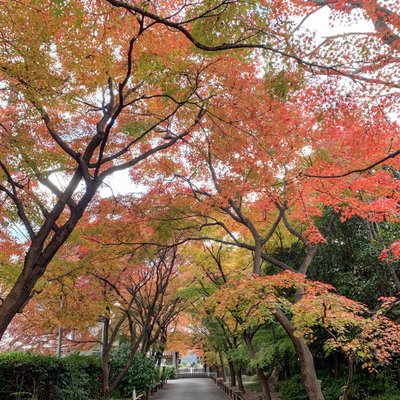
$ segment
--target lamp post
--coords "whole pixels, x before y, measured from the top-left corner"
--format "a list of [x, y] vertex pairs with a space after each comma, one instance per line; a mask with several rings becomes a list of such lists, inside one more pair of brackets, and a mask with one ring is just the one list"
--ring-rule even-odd
[[[56, 356], [57, 358], [61, 358], [62, 352], [62, 338], [63, 328], [60, 326], [58, 329], [58, 334], [57, 345]], [[63, 296], [61, 296], [60, 303], [60, 309], [62, 309], [64, 305], [64, 300]]]

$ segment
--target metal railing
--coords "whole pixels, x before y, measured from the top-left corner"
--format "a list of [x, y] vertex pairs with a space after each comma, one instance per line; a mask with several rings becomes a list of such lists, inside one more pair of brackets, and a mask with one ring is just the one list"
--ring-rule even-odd
[[236, 400], [245, 400], [245, 398], [241, 396], [241, 392], [236, 391], [229, 387], [224, 383], [222, 379], [219, 379], [215, 377], [212, 377], [213, 380], [221, 390], [223, 390], [225, 394], [227, 394], [231, 399]]
[[178, 370], [175, 375], [174, 379], [189, 378], [210, 378], [217, 375], [216, 374], [215, 372], [205, 372], [204, 370], [200, 369], [181, 369], [183, 370]]
[[163, 387], [164, 382], [160, 382], [160, 383], [156, 385], [149, 391], [148, 391], [137, 396], [132, 396], [133, 398], [133, 400], [149, 400], [149, 397], [154, 394], [158, 392], [157, 391]]

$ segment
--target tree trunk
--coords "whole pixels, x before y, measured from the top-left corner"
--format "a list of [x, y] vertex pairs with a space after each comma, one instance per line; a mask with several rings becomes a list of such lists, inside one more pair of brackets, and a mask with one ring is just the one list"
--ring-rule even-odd
[[268, 380], [264, 372], [261, 368], [257, 368], [257, 374], [258, 380], [262, 388], [262, 391], [265, 399], [267, 400], [271, 400], [271, 394], [269, 385]]
[[230, 374], [230, 386], [232, 387], [236, 387], [236, 376], [235, 369], [234, 365], [232, 361], [228, 361], [229, 368]]
[[348, 398], [348, 394], [352, 383], [354, 370], [354, 356], [350, 356], [348, 363], [348, 378], [345, 386], [343, 387], [342, 392], [339, 398], [339, 400], [347, 400]]
[[1, 339], [12, 320], [17, 313], [21, 312], [28, 301], [37, 282], [44, 273], [48, 265], [60, 248], [66, 241], [81, 218], [87, 206], [93, 197], [99, 184], [94, 185], [87, 189], [87, 191], [73, 211], [67, 222], [51, 237], [51, 233], [55, 224], [65, 207], [68, 200], [79, 183], [80, 179], [77, 174], [72, 179], [62, 197], [55, 206], [46, 220], [32, 241], [30, 248], [25, 257], [23, 268], [16, 282], [11, 290], [0, 306], [0, 339]]
[[102, 381], [102, 396], [107, 399], [110, 395], [110, 383], [109, 354], [109, 347], [108, 343], [109, 329], [109, 318], [104, 318], [102, 330], [102, 344], [101, 359]]
[[244, 394], [245, 390], [242, 377], [242, 367], [236, 366], [237, 375], [238, 389], [242, 392], [243, 392]]
[[388, 262], [387, 263], [388, 267], [391, 274], [396, 287], [397, 291], [400, 291], [400, 280], [392, 263]]
[[262, 250], [262, 246], [259, 237], [255, 237], [255, 246], [254, 253], [253, 258], [254, 256], [253, 263], [253, 272], [258, 275], [262, 274], [261, 273], [262, 256], [261, 258]]
[[310, 400], [324, 400], [321, 388], [321, 383], [317, 378], [313, 358], [308, 346], [303, 337], [298, 337], [295, 333], [295, 328], [289, 319], [284, 314], [281, 310], [275, 308], [274, 314], [277, 320], [282, 326], [288, 334], [296, 349], [297, 354], [299, 358], [301, 373], [304, 385]]
[[304, 274], [304, 275], [307, 273], [309, 265], [310, 265], [316, 254], [318, 249], [318, 247], [316, 244], [309, 249], [303, 262], [298, 271], [298, 272]]
[[223, 355], [221, 351], [218, 352], [221, 366], [221, 372], [223, 380], [224, 381], [226, 381], [226, 375], [224, 362]]
[[165, 350], [166, 344], [166, 338], [164, 341], [164, 337], [163, 337], [160, 345], [156, 352], [155, 356], [156, 364], [159, 368], [161, 366], [162, 360], [163, 355]]
[[0, 307], [0, 339], [1, 339], [7, 328], [16, 314], [22, 311], [25, 305], [28, 301], [35, 285], [39, 278], [43, 275], [45, 268], [39, 265], [31, 266], [31, 261], [26, 259], [25, 262], [24, 267], [16, 282], [10, 292], [1, 304]]
[[[271, 400], [271, 394], [269, 385], [268, 380], [264, 372], [261, 368], [257, 368], [256, 371], [257, 377], [262, 389], [263, 394], [266, 400]], [[255, 359], [256, 355], [256, 352], [253, 345], [252, 340], [253, 335], [248, 332], [244, 332], [244, 339], [248, 350], [252, 359]]]

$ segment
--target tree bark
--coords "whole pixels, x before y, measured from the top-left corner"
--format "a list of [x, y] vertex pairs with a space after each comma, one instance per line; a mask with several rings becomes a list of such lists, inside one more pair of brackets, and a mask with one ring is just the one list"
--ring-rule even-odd
[[397, 291], [400, 291], [400, 280], [392, 263], [388, 262], [387, 264], [390, 272], [391, 274], [396, 287]]
[[256, 370], [258, 380], [261, 386], [264, 397], [267, 400], [271, 400], [271, 393], [269, 385], [268, 380], [264, 372], [261, 368], [257, 368], [257, 372]]
[[236, 387], [236, 373], [234, 365], [232, 361], [228, 361], [228, 363], [230, 374], [230, 386], [232, 387]]
[[[271, 394], [269, 385], [268, 380], [264, 372], [261, 368], [257, 367], [256, 371], [257, 377], [262, 389], [263, 394], [265, 399], [270, 400], [271, 400]], [[245, 332], [244, 335], [244, 339], [248, 350], [252, 359], [255, 359], [256, 355], [256, 352], [253, 345], [252, 340], [252, 336], [254, 336], [247, 332]]]
[[238, 385], [238, 389], [242, 392], [243, 392], [244, 394], [245, 390], [242, 377], [242, 367], [241, 367], [237, 365], [236, 364], [237, 379]]
[[262, 245], [259, 237], [255, 237], [255, 243], [253, 265], [253, 272], [258, 275], [262, 274], [261, 273], [262, 256], [261, 258], [262, 251]]
[[353, 378], [354, 366], [354, 357], [352, 356], [350, 356], [348, 363], [348, 378], [345, 386], [343, 387], [342, 392], [339, 398], [339, 400], [346, 400], [348, 399], [348, 395], [352, 382]]
[[67, 188], [62, 199], [60, 199], [32, 241], [30, 248], [25, 257], [23, 268], [16, 282], [4, 301], [0, 305], [0, 340], [16, 314], [21, 312], [28, 301], [37, 282], [44, 273], [47, 267], [57, 252], [68, 238], [83, 215], [86, 208], [94, 196], [99, 185], [97, 183], [90, 187], [71, 213], [71, 215], [67, 222], [53, 235], [48, 243], [47, 242], [54, 226], [65, 207], [69, 198], [69, 192], [73, 190], [77, 185], [70, 183], [71, 189]]
[[30, 267], [30, 263], [26, 259], [25, 265], [13, 288], [0, 306], [0, 339], [1, 339], [12, 320], [17, 313], [21, 312], [28, 301], [34, 287], [39, 278], [43, 275], [44, 269], [38, 266], [38, 268]]
[[223, 380], [224, 381], [226, 381], [226, 375], [224, 362], [223, 355], [221, 351], [218, 352], [221, 366], [221, 372]]
[[281, 310], [275, 308], [274, 314], [277, 320], [282, 326], [288, 334], [296, 349], [297, 354], [299, 358], [301, 373], [304, 385], [310, 400], [324, 400], [321, 388], [321, 383], [317, 378], [314, 364], [313, 357], [305, 340], [302, 336], [298, 337], [295, 333], [295, 328], [292, 323]]

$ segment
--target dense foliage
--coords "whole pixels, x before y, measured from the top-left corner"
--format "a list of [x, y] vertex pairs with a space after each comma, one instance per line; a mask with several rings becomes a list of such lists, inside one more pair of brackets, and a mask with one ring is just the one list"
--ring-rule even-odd
[[27, 353], [4, 353], [0, 355], [0, 395], [1, 399], [12, 398], [18, 399], [33, 398], [40, 400], [54, 399], [55, 400], [86, 400], [99, 398], [101, 393], [101, 377], [100, 360], [96, 357], [73, 355], [60, 359], [54, 357]]
[[170, 379], [174, 379], [176, 375], [176, 370], [175, 366], [171, 365], [166, 365], [162, 367], [161, 368], [160, 381], [162, 382], [166, 381]]
[[[361, 374], [357, 374], [354, 379], [349, 395], [349, 400], [396, 400], [400, 399], [399, 392], [398, 382], [395, 376], [391, 375], [377, 375], [379, 376]], [[281, 382], [281, 394], [283, 400], [308, 400], [307, 393], [301, 388], [301, 375], [295, 375], [289, 379]], [[346, 382], [345, 377], [333, 379], [326, 370], [321, 375], [323, 378], [323, 392], [326, 400], [337, 400], [340, 396], [342, 389]]]
[[[133, 360], [128, 372], [121, 382], [118, 387], [118, 393], [123, 397], [128, 397], [132, 396], [132, 390], [135, 389], [138, 395], [147, 392], [157, 384], [159, 383], [160, 379], [159, 372], [155, 365], [154, 359], [140, 355], [136, 355]], [[121, 346], [111, 361], [111, 370], [116, 376], [124, 366], [129, 353], [126, 346]]]
[[[58, 359], [56, 357], [21, 352], [0, 354], [0, 399], [29, 399], [33, 398], [39, 400], [93, 400], [101, 397], [102, 387], [101, 359], [97, 356], [89, 356], [74, 354]], [[133, 388], [135, 388], [138, 395], [149, 391], [162, 380], [174, 378], [174, 369], [170, 367], [165, 368], [165, 372], [161, 375], [159, 368], [155, 367], [154, 359], [148, 357], [137, 355], [115, 394], [122, 397], [131, 397]], [[111, 369], [113, 374], [118, 374], [119, 370], [125, 365], [127, 354], [127, 348], [123, 346], [113, 354]]]
[[[265, 398], [271, 400], [271, 377], [290, 379], [299, 374], [309, 400], [323, 400], [337, 394], [340, 382], [340, 400], [363, 393], [356, 377], [377, 374], [390, 380], [397, 376], [400, 348], [399, 300], [400, 216], [400, 9], [398, 0], [20, 0], [0, 2], [0, 337], [4, 347], [53, 352], [58, 340], [62, 351], [87, 350], [100, 344], [101, 396], [110, 397], [113, 392], [130, 393], [133, 386], [146, 391], [161, 375], [153, 367], [160, 364], [172, 332], [207, 351], [211, 365], [229, 369], [232, 383], [244, 391], [243, 372], [255, 373]], [[30, 371], [5, 363], [13, 391], [25, 391], [25, 381], [36, 396], [89, 396], [95, 374], [86, 373], [86, 361], [39, 359], [32, 358]], [[123, 172], [133, 185], [116, 194], [114, 177]], [[62, 385], [76, 379], [78, 370], [84, 378], [72, 391]], [[122, 337], [126, 348], [116, 356], [113, 350]], [[325, 386], [332, 368], [336, 385]]]
[[390, 267], [396, 272], [400, 272], [398, 262], [382, 259], [382, 253], [400, 234], [400, 225], [386, 222], [374, 223], [359, 218], [355, 218], [345, 221], [340, 221], [340, 216], [327, 210], [317, 225], [323, 226], [327, 220], [332, 219], [331, 231], [326, 240], [325, 244], [321, 246], [310, 267], [309, 275], [314, 279], [332, 284], [341, 294], [361, 302], [373, 308], [377, 306], [379, 297], [384, 296], [395, 296], [398, 290], [391, 274]]

